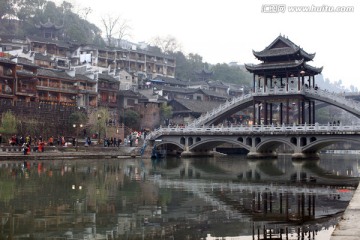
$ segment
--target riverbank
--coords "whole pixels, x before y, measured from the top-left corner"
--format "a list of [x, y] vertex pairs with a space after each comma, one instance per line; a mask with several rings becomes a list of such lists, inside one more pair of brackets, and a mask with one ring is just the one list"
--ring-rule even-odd
[[360, 190], [359, 186], [358, 186], [351, 200], [340, 221], [336, 226], [335, 230], [333, 232], [330, 240], [359, 240], [360, 238], [360, 229], [358, 223], [359, 225], [360, 219]]
[[16, 148], [2, 147], [0, 150], [0, 161], [9, 160], [16, 160], [20, 161], [27, 160], [46, 160], [69, 159], [75, 158], [80, 159], [88, 159], [111, 158], [119, 158], [140, 157], [140, 151], [139, 147], [130, 147], [126, 146], [116, 147], [100, 147], [96, 146], [88, 147], [82, 147], [84, 146], [76, 148], [74, 147], [45, 147], [44, 152], [31, 151], [29, 155], [24, 155], [20, 148], [14, 147]]

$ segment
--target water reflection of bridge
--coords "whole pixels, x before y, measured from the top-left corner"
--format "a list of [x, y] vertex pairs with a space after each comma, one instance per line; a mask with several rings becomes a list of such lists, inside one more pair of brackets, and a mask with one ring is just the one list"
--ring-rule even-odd
[[218, 178], [231, 180], [235, 179], [244, 182], [265, 181], [269, 180], [277, 182], [281, 181], [304, 182], [314, 182], [328, 184], [342, 184], [345, 180], [350, 184], [357, 185], [359, 179], [352, 177], [347, 177], [351, 172], [351, 176], [359, 176], [358, 167], [354, 162], [344, 160], [341, 164], [334, 161], [332, 169], [324, 169], [319, 165], [319, 161], [294, 161], [287, 158], [284, 154], [283, 158], [267, 160], [250, 160], [235, 158], [228, 158], [224, 161], [220, 159], [198, 159], [194, 160], [186, 159], [169, 159], [158, 162], [155, 167], [156, 172], [170, 176], [184, 177], [198, 179], [200, 178], [205, 179], [209, 178], [214, 179]]
[[[315, 199], [334, 195], [338, 196], [345, 201], [351, 197], [352, 192], [339, 192], [338, 189], [332, 189], [320, 187], [297, 186], [265, 184], [235, 183], [229, 183], [198, 181], [187, 181], [164, 179], [156, 175], [152, 180], [159, 188], [174, 189], [189, 192], [202, 199], [213, 207], [213, 211], [219, 211], [224, 213], [229, 221], [227, 225], [234, 221], [245, 223], [253, 222], [253, 236], [258, 234], [260, 229], [262, 232], [266, 228], [267, 233], [272, 233], [274, 237], [277, 231], [282, 228], [288, 233], [291, 227], [285, 226], [287, 221], [293, 222], [297, 224], [303, 224], [296, 231], [299, 235], [305, 232], [317, 232], [324, 228], [334, 227], [339, 217], [338, 213], [343, 210], [334, 206], [330, 209], [325, 209], [321, 206], [315, 207]], [[247, 191], [250, 199], [250, 204], [244, 199], [239, 199], [236, 195], [237, 192], [243, 194]]]

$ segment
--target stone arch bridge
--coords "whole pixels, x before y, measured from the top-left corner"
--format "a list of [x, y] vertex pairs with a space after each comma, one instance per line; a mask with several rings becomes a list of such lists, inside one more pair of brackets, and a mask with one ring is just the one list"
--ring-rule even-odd
[[170, 152], [180, 152], [184, 156], [197, 156], [212, 155], [214, 148], [224, 143], [228, 143], [238, 147], [247, 149], [249, 158], [276, 157], [276, 149], [283, 144], [289, 147], [293, 152], [293, 158], [313, 158], [318, 156], [318, 152], [323, 148], [332, 144], [342, 142], [351, 142], [360, 143], [360, 125], [334, 125], [328, 124], [326, 125], [314, 124], [273, 125], [232, 126], [226, 127], [221, 126], [214, 127], [220, 123], [228, 116], [252, 105], [254, 97], [265, 96], [273, 94], [278, 97], [284, 95], [303, 95], [310, 99], [326, 103], [335, 106], [355, 115], [356, 117], [360, 117], [360, 106], [358, 102], [347, 99], [343, 96], [327, 92], [327, 91], [303, 88], [299, 90], [293, 90], [277, 89], [275, 88], [270, 91], [264, 92], [260, 91], [254, 92], [244, 96], [232, 99], [200, 117], [184, 128], [174, 127], [160, 128], [152, 132], [147, 139], [151, 141], [158, 148], [165, 148]]
[[332, 144], [340, 142], [351, 142], [360, 143], [360, 125], [351, 125], [347, 126], [337, 125], [308, 125], [279, 126], [268, 125], [252, 126], [214, 127], [188, 127], [182, 128], [178, 127], [172, 128], [160, 128], [150, 136], [158, 148], [165, 146], [168, 151], [180, 151], [183, 156], [204, 156], [213, 154], [213, 149], [220, 144], [227, 143], [246, 149], [250, 158], [276, 157], [276, 150], [280, 145], [284, 144], [293, 150], [293, 158], [314, 158], [321, 149]]

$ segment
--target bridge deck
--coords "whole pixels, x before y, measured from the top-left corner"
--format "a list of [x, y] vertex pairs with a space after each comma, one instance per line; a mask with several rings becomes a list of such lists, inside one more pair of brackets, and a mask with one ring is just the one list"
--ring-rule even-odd
[[198, 135], [210, 135], [219, 134], [223, 135], [244, 134], [254, 134], [258, 133], [271, 135], [276, 134], [306, 134], [310, 133], [315, 134], [337, 134], [341, 135], [346, 134], [351, 134], [351, 135], [360, 133], [360, 125], [349, 125], [345, 126], [341, 125], [333, 125], [329, 124], [325, 125], [316, 124], [312, 125], [283, 125], [279, 126], [273, 125], [234, 126], [226, 127], [172, 127], [160, 128], [148, 135], [148, 139], [155, 139], [162, 135], [181, 135], [185, 134]]

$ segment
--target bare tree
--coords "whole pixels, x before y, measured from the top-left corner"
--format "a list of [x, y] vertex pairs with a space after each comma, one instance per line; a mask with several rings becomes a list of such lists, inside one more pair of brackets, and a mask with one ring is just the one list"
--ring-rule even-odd
[[121, 16], [116, 16], [116, 17], [109, 15], [108, 14], [107, 18], [101, 18], [102, 23], [105, 29], [105, 32], [108, 46], [112, 46], [112, 39], [116, 37], [121, 41], [125, 36], [130, 36], [129, 32], [131, 28], [130, 27], [127, 20], [126, 19], [122, 19]]
[[158, 47], [162, 50], [163, 53], [173, 53], [177, 51], [181, 51], [181, 45], [177, 40], [175, 37], [169, 35], [165, 37], [156, 36], [152, 41], [152, 45], [154, 45]]
[[87, 20], [87, 18], [90, 13], [92, 13], [92, 9], [91, 7], [87, 7], [87, 8], [80, 9], [80, 12], [79, 10], [78, 15], [82, 17], [86, 22]]

